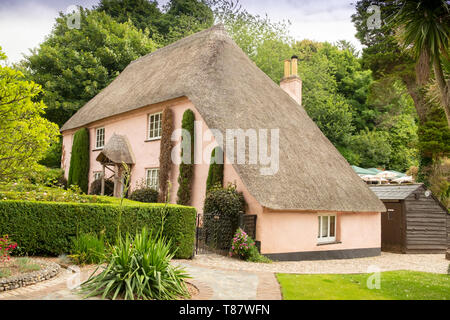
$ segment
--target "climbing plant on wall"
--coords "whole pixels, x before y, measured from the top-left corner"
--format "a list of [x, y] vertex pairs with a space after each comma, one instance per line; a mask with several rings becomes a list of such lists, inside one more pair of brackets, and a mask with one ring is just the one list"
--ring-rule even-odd
[[[182, 124], [182, 128], [184, 132], [189, 133], [189, 135], [183, 134], [183, 138], [182, 145], [189, 146], [189, 141], [190, 143], [190, 156], [186, 155], [183, 156], [184, 148], [182, 148], [181, 153], [181, 162], [179, 168], [179, 174], [178, 179], [179, 187], [177, 193], [177, 203], [183, 205], [189, 205], [191, 198], [191, 190], [194, 167], [194, 126], [195, 116], [192, 110], [188, 109], [183, 113]], [[187, 142], [186, 139], [191, 139]]]
[[71, 155], [69, 172], [68, 177], [68, 185], [78, 185], [83, 192], [88, 193], [89, 170], [90, 164], [89, 153], [90, 155], [89, 142], [89, 133], [86, 128], [82, 128], [75, 133], [73, 140], [72, 151]]
[[208, 175], [206, 185], [206, 191], [208, 192], [212, 187], [217, 186], [222, 187], [223, 183], [223, 173], [224, 169], [223, 160], [223, 151], [219, 146], [213, 149], [211, 154], [211, 158]]
[[173, 130], [173, 111], [169, 108], [165, 108], [162, 115], [162, 130], [160, 148], [160, 156], [159, 161], [160, 165], [159, 172], [159, 182], [160, 190], [158, 198], [158, 202], [165, 202], [166, 200], [168, 183], [171, 167], [171, 153], [173, 145], [171, 137]]

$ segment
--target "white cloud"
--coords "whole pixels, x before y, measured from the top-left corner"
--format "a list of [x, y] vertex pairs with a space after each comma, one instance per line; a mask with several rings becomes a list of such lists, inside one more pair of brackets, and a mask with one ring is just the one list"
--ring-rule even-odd
[[45, 37], [51, 30], [58, 13], [56, 9], [34, 3], [30, 3], [19, 7], [8, 7], [0, 10], [0, 44], [7, 55], [10, 62], [18, 62], [22, 57], [22, 53], [29, 54], [29, 48], [34, 48], [45, 39]]
[[[343, 39], [347, 40], [354, 44], [357, 49], [361, 50], [361, 45], [354, 35], [356, 31], [351, 21], [351, 16], [354, 12], [354, 8], [350, 4], [350, 0], [333, 0], [329, 1], [321, 0], [241, 0], [241, 5], [251, 13], [262, 15], [268, 14], [269, 18], [273, 21], [290, 20], [292, 24], [290, 30], [293, 37], [299, 40], [305, 39], [334, 42]], [[22, 57], [22, 53], [29, 54], [29, 49], [38, 46], [50, 32], [57, 16], [59, 11], [63, 11], [72, 4], [90, 7], [98, 0], [80, 0], [76, 1], [68, 0], [58, 1], [54, 0], [36, 1], [32, 0], [22, 1], [0, 0], [4, 3], [0, 7], [0, 45], [9, 58], [9, 62], [18, 62]], [[160, 0], [158, 4], [162, 5], [169, 0]]]

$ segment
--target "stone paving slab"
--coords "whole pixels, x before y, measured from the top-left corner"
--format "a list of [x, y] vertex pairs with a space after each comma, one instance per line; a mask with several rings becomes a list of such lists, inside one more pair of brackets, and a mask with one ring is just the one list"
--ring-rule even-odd
[[256, 274], [248, 272], [232, 271], [226, 271], [215, 269], [196, 266], [188, 262], [182, 262], [178, 261], [173, 263], [186, 269], [187, 273], [191, 275], [193, 278], [206, 284], [212, 289], [213, 293], [211, 299], [216, 300], [253, 300], [257, 299], [258, 277]]

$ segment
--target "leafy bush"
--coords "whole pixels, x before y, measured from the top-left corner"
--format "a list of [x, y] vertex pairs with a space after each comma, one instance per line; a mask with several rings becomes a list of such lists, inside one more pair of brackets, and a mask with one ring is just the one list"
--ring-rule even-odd
[[[101, 178], [99, 179], [97, 179], [92, 182], [90, 188], [90, 195], [100, 195], [101, 193]], [[113, 181], [109, 179], [105, 179], [105, 184], [104, 195], [107, 196], [113, 196], [114, 190], [114, 183]]]
[[89, 146], [89, 132], [87, 128], [82, 128], [75, 133], [73, 140], [72, 150], [71, 155], [69, 172], [68, 177], [68, 185], [78, 185], [83, 192], [87, 194], [88, 190], [89, 171], [90, 163], [89, 157], [90, 153]]
[[254, 241], [247, 233], [240, 228], [238, 228], [231, 242], [230, 257], [237, 256], [242, 259], [247, 261], [254, 262], [270, 263], [271, 261], [268, 257], [263, 256], [259, 253]]
[[[211, 230], [221, 230], [214, 238], [207, 237], [215, 243], [208, 243], [208, 245], [212, 245], [220, 249], [224, 249], [228, 250], [230, 242], [233, 237], [235, 231], [238, 227], [239, 221], [239, 215], [245, 211], [245, 200], [242, 193], [236, 191], [235, 186], [231, 185], [225, 188], [214, 188], [209, 191], [205, 199], [203, 211], [205, 216], [204, 221], [204, 227], [206, 231]], [[215, 218], [217, 215], [218, 219]]]
[[[70, 252], [72, 248], [72, 238], [78, 234], [93, 233], [100, 235], [103, 231], [105, 243], [113, 243], [117, 236], [118, 225], [120, 220], [121, 231], [133, 233], [145, 226], [151, 226], [156, 230], [161, 228], [161, 215], [166, 211], [166, 218], [164, 226], [164, 236], [172, 240], [173, 247], [178, 249], [176, 253], [176, 258], [190, 258], [193, 252], [195, 235], [196, 213], [195, 208], [175, 205], [153, 204], [146, 204], [129, 201], [125, 201], [123, 206], [118, 205], [120, 199], [97, 196], [102, 201], [116, 201], [112, 203], [90, 203], [46, 202], [11, 200], [0, 201], [0, 234], [8, 234], [16, 239], [20, 239], [20, 246], [24, 253], [31, 255], [57, 255]], [[92, 196], [85, 196], [92, 199]]]
[[191, 198], [191, 191], [194, 169], [194, 128], [195, 116], [192, 110], [188, 109], [183, 113], [182, 124], [182, 129], [188, 131], [190, 136], [190, 141], [186, 141], [183, 139], [189, 137], [183, 137], [182, 145], [190, 144], [190, 154], [189, 161], [185, 161], [183, 155], [183, 147], [181, 150], [181, 157], [182, 161], [179, 167], [179, 174], [178, 179], [179, 187], [177, 193], [177, 203], [183, 205], [189, 205]]
[[52, 187], [52, 186], [65, 187], [67, 186], [67, 182], [64, 176], [64, 171], [59, 168], [55, 168], [51, 169], [44, 166], [37, 166], [36, 170], [34, 171], [32, 175], [25, 177], [30, 183]]
[[75, 261], [75, 263], [83, 265], [88, 264], [100, 263], [100, 262], [104, 261], [106, 253], [104, 240], [101, 234], [99, 238], [96, 234], [90, 233], [83, 233], [72, 239], [73, 246], [71, 252], [70, 258]]
[[139, 189], [134, 190], [130, 196], [129, 197], [130, 200], [147, 203], [157, 203], [158, 201], [158, 191], [148, 187], [144, 187]]
[[163, 237], [162, 238], [155, 235], [143, 228], [140, 233], [137, 233], [133, 239], [128, 233], [124, 239], [119, 238], [117, 245], [113, 246], [111, 256], [108, 264], [99, 275], [92, 274], [87, 281], [82, 284], [82, 291], [87, 293], [86, 297], [96, 296], [102, 294], [102, 298], [113, 298], [122, 297], [127, 300], [141, 299], [148, 300], [152, 299], [161, 300], [171, 300], [190, 296], [183, 280], [189, 277], [184, 270], [169, 264], [174, 255], [171, 251], [171, 243]]

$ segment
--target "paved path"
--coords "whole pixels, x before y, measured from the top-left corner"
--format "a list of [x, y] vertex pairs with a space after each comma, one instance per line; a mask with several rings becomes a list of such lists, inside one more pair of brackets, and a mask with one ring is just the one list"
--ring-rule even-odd
[[[195, 300], [206, 300], [210, 299], [219, 300], [230, 300], [281, 299], [281, 295], [279, 285], [273, 273], [248, 272], [244, 271], [227, 270], [220, 268], [200, 267], [190, 260], [178, 260], [173, 263], [185, 268], [192, 277], [190, 281], [200, 290], [200, 294], [194, 297]], [[83, 297], [72, 289], [76, 284], [86, 280], [88, 276], [92, 273], [95, 267], [90, 266], [80, 269], [80, 273], [74, 273], [64, 269], [54, 278], [34, 285], [0, 293], [0, 300], [79, 300]]]
[[[368, 272], [370, 266], [377, 266], [381, 271], [396, 270], [410, 270], [441, 273], [447, 273], [449, 262], [443, 254], [395, 254], [382, 252], [381, 256], [368, 258], [337, 260], [285, 262], [275, 262], [268, 264], [252, 263], [213, 254], [199, 255], [192, 260], [174, 260], [174, 264], [184, 267], [193, 278], [192, 283], [200, 289], [200, 295], [194, 299], [225, 299], [230, 300], [281, 299], [280, 287], [275, 277], [275, 272], [290, 273], [363, 273]], [[43, 300], [50, 299], [67, 300], [78, 300], [83, 298], [70, 288], [78, 282], [85, 280], [94, 269], [92, 266], [81, 269], [80, 276], [63, 269], [57, 277], [31, 286], [8, 291], [0, 294], [0, 299], [34, 299]]]
[[225, 268], [229, 270], [253, 272], [274, 273], [322, 274], [331, 273], [337, 273], [341, 274], [350, 273], [366, 273], [375, 266], [382, 271], [405, 270], [439, 273], [447, 274], [450, 261], [445, 259], [445, 254], [399, 254], [383, 252], [379, 256], [363, 258], [331, 260], [309, 261], [297, 261], [275, 262], [269, 264], [261, 263], [253, 263], [214, 254], [205, 254], [196, 256], [192, 261], [196, 265], [207, 268]]

